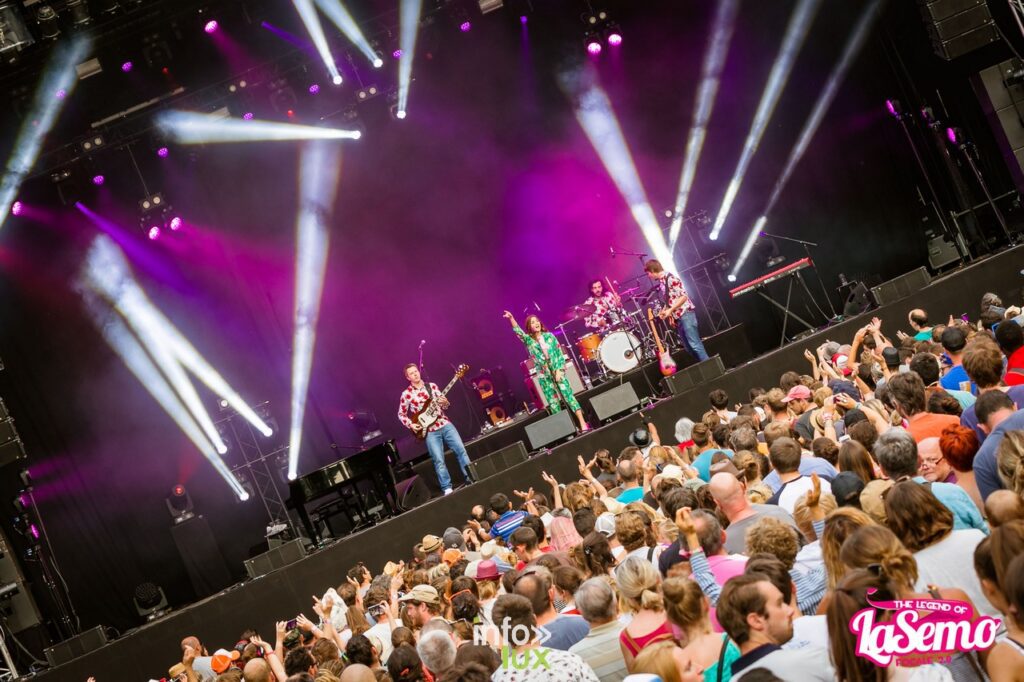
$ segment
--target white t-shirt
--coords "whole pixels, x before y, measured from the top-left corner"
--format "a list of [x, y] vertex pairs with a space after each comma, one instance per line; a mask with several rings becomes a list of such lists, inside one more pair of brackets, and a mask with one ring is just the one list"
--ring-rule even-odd
[[[792, 514], [797, 500], [811, 490], [813, 486], [812, 479], [808, 476], [803, 476], [786, 484], [779, 497], [777, 505]], [[820, 481], [822, 494], [831, 494], [831, 484], [823, 477]]]
[[972, 528], [961, 530], [954, 530], [942, 540], [926, 548], [914, 553], [919, 575], [915, 588], [918, 592], [927, 592], [929, 584], [944, 588], [959, 588], [965, 592], [982, 615], [999, 617], [999, 613], [991, 604], [985, 596], [974, 568], [972, 559], [976, 546], [987, 536], [979, 530]]

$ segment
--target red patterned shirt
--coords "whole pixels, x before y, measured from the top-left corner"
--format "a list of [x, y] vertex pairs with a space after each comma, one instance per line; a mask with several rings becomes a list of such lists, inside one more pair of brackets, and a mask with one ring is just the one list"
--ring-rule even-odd
[[[667, 299], [666, 307], [671, 305], [675, 300], [682, 296], [686, 296], [687, 298], [685, 303], [673, 312], [671, 316], [674, 321], [678, 321], [684, 313], [695, 310], [695, 307], [690, 299], [680, 278], [671, 273], [666, 272], [666, 276], [660, 281], [659, 286], [663, 294]], [[667, 297], [665, 294], [667, 288]]]
[[599, 297], [592, 296], [585, 301], [584, 305], [594, 305], [595, 311], [584, 319], [585, 326], [591, 329], [598, 329], [606, 327], [609, 323], [608, 312], [615, 309], [614, 296], [610, 291]]
[[[420, 411], [431, 398], [425, 383], [422, 387], [416, 388], [410, 385], [402, 392], [398, 414], [398, 418], [405, 427], [411, 429], [414, 423], [412, 416]], [[428, 433], [435, 431], [450, 423], [447, 417], [442, 413], [436, 422], [427, 429]], [[435, 397], [440, 396], [440, 390], [437, 385], [431, 382], [430, 387]]]

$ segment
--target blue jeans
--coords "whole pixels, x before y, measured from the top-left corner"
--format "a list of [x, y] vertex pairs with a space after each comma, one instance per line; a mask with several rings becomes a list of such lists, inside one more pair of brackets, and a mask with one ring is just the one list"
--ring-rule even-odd
[[426, 444], [428, 452], [433, 462], [440, 486], [443, 491], [452, 487], [450, 476], [445, 463], [444, 455], [446, 447], [451, 449], [455, 454], [464, 478], [468, 481], [469, 477], [468, 467], [469, 463], [468, 455], [457, 429], [450, 423], [439, 429], [426, 434]]
[[681, 340], [686, 350], [699, 361], [703, 361], [708, 359], [708, 355], [704, 347], [699, 333], [697, 317], [694, 311], [691, 310], [684, 313], [679, 320], [678, 325], [678, 329]]

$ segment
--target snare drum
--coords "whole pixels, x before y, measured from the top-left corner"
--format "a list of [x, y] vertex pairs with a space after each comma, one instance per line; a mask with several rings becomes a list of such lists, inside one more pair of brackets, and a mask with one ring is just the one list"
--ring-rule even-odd
[[588, 333], [578, 339], [577, 346], [583, 361], [593, 361], [598, 359], [598, 350], [601, 344], [601, 336], [596, 333]]
[[598, 356], [601, 362], [608, 370], [618, 373], [624, 373], [639, 366], [638, 353], [642, 353], [642, 343], [632, 332], [618, 331], [607, 335], [601, 342], [598, 351]]

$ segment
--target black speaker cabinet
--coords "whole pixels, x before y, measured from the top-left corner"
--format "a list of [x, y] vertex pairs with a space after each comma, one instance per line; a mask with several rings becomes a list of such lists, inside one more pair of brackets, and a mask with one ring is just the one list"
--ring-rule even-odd
[[74, 659], [100, 648], [108, 643], [105, 629], [101, 626], [96, 626], [60, 643], [44, 649], [45, 656], [50, 666], [55, 667], [69, 662]]
[[949, 265], [957, 263], [961, 261], [961, 257], [955, 244], [943, 236], [940, 236], [930, 239], [927, 246], [929, 263], [930, 267], [935, 271], [939, 271]]
[[576, 426], [573, 416], [566, 409], [524, 427], [532, 450], [538, 450], [568, 438], [576, 433]]
[[283, 544], [262, 554], [244, 561], [246, 570], [250, 578], [254, 579], [267, 574], [273, 571], [301, 560], [307, 555], [303, 537]]
[[989, 43], [998, 41], [1000, 37], [986, 2], [982, 0], [918, 0], [919, 4], [935, 53], [944, 59], [951, 60]]
[[419, 474], [414, 474], [408, 478], [396, 483], [396, 490], [398, 498], [398, 505], [402, 511], [408, 511], [429, 501], [431, 497], [431, 493], [424, 480]]
[[627, 382], [591, 398], [590, 403], [599, 423], [603, 423], [626, 412], [635, 411], [641, 402], [632, 384]]
[[201, 514], [192, 518], [172, 526], [171, 534], [197, 597], [203, 598], [219, 591], [234, 583], [218, 544], [206, 519]]
[[866, 312], [874, 306], [874, 301], [869, 290], [863, 282], [857, 282], [855, 286], [851, 289], [844, 305], [843, 313], [844, 317], [852, 317]]
[[878, 305], [884, 306], [915, 294], [931, 282], [930, 274], [924, 266], [875, 287], [871, 290]]
[[663, 382], [673, 395], [677, 395], [709, 381], [722, 375], [725, 370], [720, 356], [716, 355], [704, 361], [688, 367], [679, 371], [674, 375], [663, 378]]
[[503, 472], [509, 468], [523, 462], [528, 459], [528, 453], [523, 441], [516, 442], [470, 463], [469, 470], [474, 480], [478, 481]]

